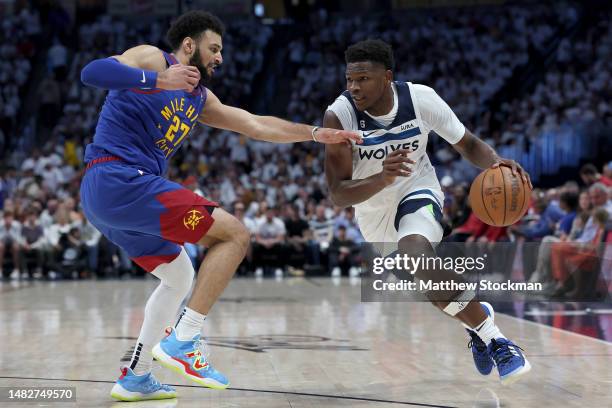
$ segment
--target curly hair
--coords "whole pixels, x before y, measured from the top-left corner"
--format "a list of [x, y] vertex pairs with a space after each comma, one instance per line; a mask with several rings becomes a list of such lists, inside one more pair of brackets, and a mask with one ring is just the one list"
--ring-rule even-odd
[[172, 23], [166, 35], [166, 38], [173, 51], [179, 48], [183, 40], [187, 37], [198, 39], [206, 30], [210, 30], [222, 36], [225, 30], [225, 26], [218, 17], [208, 12], [200, 11], [191, 11], [182, 15]]
[[345, 52], [345, 59], [346, 63], [361, 62], [367, 62], [367, 61], [383, 65], [388, 70], [394, 70], [394, 60], [392, 47], [384, 41], [376, 39], [368, 39], [354, 44], [348, 47]]

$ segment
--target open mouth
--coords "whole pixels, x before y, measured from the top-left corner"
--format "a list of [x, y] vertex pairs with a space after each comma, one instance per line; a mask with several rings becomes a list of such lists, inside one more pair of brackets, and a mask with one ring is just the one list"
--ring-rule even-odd
[[364, 103], [365, 99], [363, 96], [352, 96], [352, 98], [355, 104], [360, 105], [362, 105]]

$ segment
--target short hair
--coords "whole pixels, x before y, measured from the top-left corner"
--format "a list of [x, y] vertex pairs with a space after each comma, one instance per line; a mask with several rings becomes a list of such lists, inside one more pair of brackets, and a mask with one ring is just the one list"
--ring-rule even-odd
[[388, 70], [394, 70], [394, 60], [392, 47], [384, 41], [376, 39], [368, 39], [354, 44], [348, 47], [345, 52], [345, 59], [346, 63], [363, 62], [369, 62], [381, 64]]
[[182, 15], [172, 23], [166, 35], [166, 39], [173, 50], [177, 50], [180, 46], [182, 42], [186, 37], [190, 37], [196, 39], [207, 30], [210, 30], [222, 36], [223, 36], [225, 29], [224, 25], [218, 17], [208, 12], [196, 10], [190, 11]]
[[593, 191], [598, 190], [606, 194], [608, 194], [608, 187], [604, 184], [600, 182], [596, 182], [589, 187], [589, 192]]
[[594, 164], [588, 163], [581, 167], [579, 174], [584, 175], [596, 175], [597, 173], [597, 169]]
[[578, 196], [579, 195], [574, 192], [563, 192], [560, 197], [560, 201], [565, 203], [570, 210], [570, 211], [574, 211], [577, 209], [578, 205]]

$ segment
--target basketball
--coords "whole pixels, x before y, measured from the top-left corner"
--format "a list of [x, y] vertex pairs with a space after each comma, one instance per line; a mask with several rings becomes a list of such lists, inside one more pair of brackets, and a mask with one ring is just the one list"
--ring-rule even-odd
[[472, 183], [469, 194], [469, 200], [473, 211], [479, 219], [488, 224], [494, 226], [508, 226], [514, 224], [525, 214], [529, 206], [531, 191], [528, 183], [524, 181], [518, 174], [513, 177], [511, 168], [506, 166], [500, 166], [496, 168], [489, 168], [480, 173]]

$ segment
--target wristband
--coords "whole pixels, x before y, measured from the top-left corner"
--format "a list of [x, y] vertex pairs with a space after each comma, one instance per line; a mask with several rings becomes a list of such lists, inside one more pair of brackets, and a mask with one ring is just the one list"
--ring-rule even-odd
[[312, 137], [313, 141], [318, 142], [318, 141], [315, 136], [315, 132], [319, 129], [321, 128], [317, 126], [314, 126], [311, 132]]

